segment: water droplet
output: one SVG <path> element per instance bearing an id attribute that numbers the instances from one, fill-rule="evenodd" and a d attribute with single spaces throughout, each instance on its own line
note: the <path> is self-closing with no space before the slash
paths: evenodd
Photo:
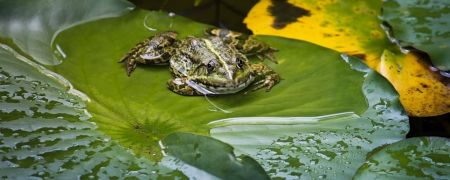
<path id="1" fill-rule="evenodd" d="M 319 179 L 323 179 L 327 177 L 326 175 L 322 175 L 318 176 Z"/>

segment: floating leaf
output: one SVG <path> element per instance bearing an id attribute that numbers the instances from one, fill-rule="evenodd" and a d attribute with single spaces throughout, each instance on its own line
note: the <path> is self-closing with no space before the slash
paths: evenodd
<path id="1" fill-rule="evenodd" d="M 389 25 L 388 27 L 388 32 L 392 33 L 390 38 L 395 38 L 401 47 L 413 47 L 428 53 L 434 65 L 438 68 L 444 71 L 450 71 L 450 1 L 434 0 L 388 0 L 383 2 L 382 20 L 386 21 Z"/>
<path id="2" fill-rule="evenodd" d="M 254 34 L 275 35 L 308 41 L 328 48 L 364 59 L 366 64 L 380 73 L 391 82 L 400 95 L 400 101 L 411 116 L 431 116 L 444 114 L 450 112 L 450 88 L 446 86 L 444 78 L 439 73 L 431 71 L 428 65 L 419 57 L 411 53 L 407 54 L 401 53 L 396 45 L 391 43 L 380 26 L 381 22 L 378 17 L 383 1 L 367 1 L 337 0 L 317 1 L 295 0 L 290 1 L 284 0 L 262 0 L 254 6 L 245 19 L 248 28 L 252 30 Z M 386 68 L 382 60 L 385 51 L 389 51 L 395 62 L 401 68 Z M 404 78 L 408 83 L 397 81 Z M 424 88 L 421 84 L 425 84 L 429 88 Z"/>
<path id="3" fill-rule="evenodd" d="M 400 140 L 408 133 L 408 117 L 404 114 L 396 93 L 382 77 L 363 65 L 357 64 L 358 60 L 346 57 L 347 61 L 356 69 L 368 72 L 363 86 L 363 90 L 369 104 L 368 109 L 360 116 L 353 113 L 345 113 L 316 117 L 269 117 L 235 118 L 216 121 L 209 124 L 215 127 L 211 131 L 211 136 L 233 145 L 237 151 L 254 157 L 265 169 L 272 178 L 303 179 L 312 179 L 316 178 L 327 179 L 350 179 L 356 171 L 365 161 L 367 153 L 380 146 Z"/>
<path id="4" fill-rule="evenodd" d="M 360 167 L 354 177 L 354 179 L 448 179 L 450 176 L 450 143 L 449 139 L 437 137 L 417 137 L 415 138 L 407 139 L 387 146 L 374 154 Z"/>
<path id="5" fill-rule="evenodd" d="M 59 64 L 60 62 L 55 56 L 51 47 L 53 41 L 59 32 L 72 26 L 82 23 L 108 17 L 115 17 L 127 12 L 134 7 L 130 2 L 118 0 L 114 1 L 106 0 L 36 0 L 31 1 L 23 0 L 16 0 L 12 1 L 6 0 L 0 0 L 0 27 L 0 37 L 7 38 L 11 38 L 20 49 L 42 64 L 51 65 Z"/>
<path id="6" fill-rule="evenodd" d="M 438 115 L 435 113 L 450 113 L 450 88 L 444 85 L 445 80 L 435 73 L 431 73 L 430 71 L 422 71 L 427 67 L 423 62 L 418 61 L 417 57 L 412 54 L 407 54 L 401 57 L 390 51 L 385 50 L 382 55 L 378 70 L 383 76 L 388 77 L 391 83 L 395 86 L 397 91 L 403 94 L 403 96 L 399 96 L 403 106 L 409 107 L 409 114 L 418 116 L 421 115 Z"/>
<path id="7" fill-rule="evenodd" d="M 176 157 L 175 162 L 178 163 L 184 163 L 202 170 L 208 172 L 210 176 L 220 179 L 269 179 L 264 170 L 255 160 L 247 156 L 241 156 L 237 160 L 233 152 L 233 148 L 229 145 L 206 136 L 202 136 L 185 133 L 175 133 L 166 137 L 161 141 L 164 147 L 163 151 L 172 156 Z M 198 177 L 199 173 L 194 176 L 200 179 L 213 179 L 207 175 L 204 177 Z M 182 171 L 184 169 L 178 169 Z"/>
<path id="8" fill-rule="evenodd" d="M 187 35 L 196 35 L 201 36 L 206 26 L 202 25 L 181 17 L 169 17 L 166 13 L 158 12 L 135 11 L 125 16 L 84 24 L 70 29 L 62 33 L 56 41 L 68 56 L 61 65 L 50 68 L 68 79 L 73 83 L 75 87 L 88 95 L 91 99 L 88 109 L 101 130 L 131 149 L 137 154 L 155 158 L 152 154 L 159 153 L 158 140 L 174 131 L 194 132 L 206 134 L 209 129 L 206 125 L 209 121 L 238 116 L 302 116 L 327 114 L 350 111 L 358 113 L 364 111 L 366 104 L 360 88 L 364 78 L 362 73 L 350 69 L 346 63 L 339 60 L 339 54 L 330 50 L 306 43 L 288 39 L 268 37 L 258 37 L 279 50 L 276 54 L 279 64 L 269 64 L 285 79 L 273 88 L 270 92 L 260 91 L 213 97 L 191 96 L 181 96 L 168 90 L 166 83 L 171 77 L 167 66 L 147 67 L 139 67 L 131 76 L 127 78 L 123 64 L 117 63 L 124 54 L 138 42 L 157 32 L 150 32 L 143 26 L 144 18 L 148 25 L 160 31 L 172 29 L 180 33 L 181 39 Z M 209 101 L 221 108 L 231 112 L 227 113 L 217 111 Z M 297 54 L 302 54 L 300 59 Z"/>

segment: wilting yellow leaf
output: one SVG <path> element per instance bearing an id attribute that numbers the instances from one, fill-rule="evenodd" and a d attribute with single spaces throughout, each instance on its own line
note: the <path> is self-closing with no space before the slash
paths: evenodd
<path id="1" fill-rule="evenodd" d="M 418 116 L 435 115 L 438 111 L 443 113 L 448 112 L 450 103 L 450 88 L 446 87 L 443 83 L 439 81 L 441 77 L 438 75 L 428 70 L 428 65 L 424 63 L 411 53 L 404 55 L 397 55 L 387 50 L 386 49 L 382 55 L 378 70 L 383 76 L 388 77 L 390 81 L 401 95 L 400 100 L 407 109 L 410 114 Z"/>
<path id="2" fill-rule="evenodd" d="M 405 55 L 399 51 L 398 47 L 389 41 L 380 25 L 381 23 L 378 17 L 383 1 L 325 0 L 318 1 L 308 0 L 262 0 L 253 7 L 244 21 L 254 34 L 267 35 L 275 35 L 308 41 L 338 51 L 363 58 L 368 66 L 378 71 L 390 81 L 399 93 L 401 102 L 410 115 L 419 117 L 439 115 L 450 112 L 450 88 L 445 85 L 439 74 L 430 70 L 427 64 L 423 63 L 418 56 L 411 53 Z"/>

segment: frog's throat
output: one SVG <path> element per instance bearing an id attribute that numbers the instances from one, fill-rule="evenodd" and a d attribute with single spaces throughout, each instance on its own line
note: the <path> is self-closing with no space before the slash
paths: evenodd
<path id="1" fill-rule="evenodd" d="M 195 79 L 188 79 L 186 82 L 189 86 L 201 93 L 205 95 L 210 95 L 227 94 L 231 94 L 236 93 L 244 89 L 250 85 L 253 82 L 254 78 L 253 76 L 250 76 L 245 82 L 236 84 L 232 83 L 228 86 L 214 86 L 202 83 L 202 82 L 194 80 Z M 228 83 L 223 83 L 226 84 Z"/>
<path id="2" fill-rule="evenodd" d="M 226 77 L 230 80 L 234 79 L 233 78 L 233 74 L 231 70 L 229 69 L 228 65 L 225 60 L 221 57 L 219 52 L 217 52 L 210 40 L 206 39 L 202 39 L 205 43 L 207 48 L 212 52 L 213 52 L 218 59 L 221 64 L 224 68 L 226 73 Z"/>

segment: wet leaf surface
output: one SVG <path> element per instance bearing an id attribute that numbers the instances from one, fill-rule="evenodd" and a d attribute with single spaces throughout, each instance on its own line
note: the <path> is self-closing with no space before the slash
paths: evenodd
<path id="1" fill-rule="evenodd" d="M 178 163 L 187 164 L 178 169 L 184 172 L 184 170 L 189 168 L 184 166 L 193 166 L 201 170 L 210 173 L 200 178 L 198 173 L 191 177 L 202 179 L 210 179 L 211 177 L 223 179 L 269 179 L 266 173 L 256 161 L 250 157 L 246 156 L 242 156 L 236 158 L 233 151 L 233 147 L 217 140 L 210 140 L 211 138 L 206 136 L 202 136 L 186 133 L 173 133 L 161 140 L 164 147 L 163 151 L 169 155 L 173 156 L 178 158 L 168 161 L 176 164 Z M 166 163 L 165 159 L 163 159 L 162 164 Z"/>
<path id="2" fill-rule="evenodd" d="M 89 178 L 93 179 L 132 178 L 136 179 L 175 178 L 221 178 L 233 177 L 233 179 L 241 179 L 248 176 L 257 177 L 268 177 L 263 169 L 251 157 L 242 157 L 241 161 L 234 157 L 231 146 L 209 137 L 183 133 L 173 134 L 162 140 L 168 155 L 160 162 L 151 161 L 145 158 L 139 158 L 97 129 L 97 125 L 91 121 L 92 116 L 86 111 L 86 105 L 79 96 L 68 93 L 76 90 L 66 91 L 71 85 L 62 83 L 64 79 L 51 77 L 51 72 L 19 55 L 7 47 L 2 45 L 0 52 L 0 106 L 0 177 L 6 179 L 28 179 L 32 178 L 57 179 Z M 202 156 L 201 161 L 188 158 Z M 217 160 L 224 162 L 217 165 Z M 183 162 L 191 164 L 187 165 Z"/>
<path id="3" fill-rule="evenodd" d="M 367 161 L 360 167 L 354 177 L 354 179 L 448 179 L 450 176 L 450 143 L 449 139 L 437 137 L 417 137 L 415 138 L 407 139 L 387 146 L 369 157 Z"/>
<path id="4" fill-rule="evenodd" d="M 432 0 L 388 0 L 383 3 L 383 11 L 381 18 L 389 24 L 388 29 L 391 33 L 393 39 L 394 37 L 401 47 L 406 47 L 411 46 L 428 53 L 434 66 L 445 71 L 450 71 L 450 1 Z"/>
<path id="5" fill-rule="evenodd" d="M 126 1 L 120 1 L 98 0 L 94 1 L 84 0 L 38 0 L 34 1 L 20 0 L 11 1 L 7 0 L 1 0 L 0 3 L 0 30 L 0 37 L 7 38 L 11 38 L 18 47 L 39 62 L 43 64 L 52 65 L 60 64 L 60 60 L 56 57 L 52 48 L 53 41 L 59 32 L 72 26 L 78 24 L 103 18 L 119 16 L 135 7 L 130 3 Z"/>
<path id="6" fill-rule="evenodd" d="M 319 178 L 324 179 L 349 179 L 364 162 L 368 152 L 379 146 L 400 140 L 404 137 L 408 130 L 408 119 L 399 103 L 397 95 L 388 82 L 378 74 L 366 67 L 355 59 L 345 59 L 351 64 L 353 68 L 367 72 L 366 78 L 362 88 L 369 104 L 368 109 L 360 116 L 353 113 L 344 113 L 318 117 L 301 117 L 279 118 L 274 117 L 260 118 L 236 118 L 223 120 L 210 123 L 211 127 L 218 126 L 211 130 L 211 136 L 233 145 L 237 151 L 254 157 L 265 169 L 272 178 L 305 179 Z M 263 121 L 265 123 L 257 123 Z"/>
<path id="7" fill-rule="evenodd" d="M 0 49 L 0 107 L 0 177 L 8 179 L 50 178 L 55 179 L 76 177 L 85 178 L 141 178 L 146 179 L 161 176 L 183 176 L 183 174 L 158 165 L 144 158 L 137 158 L 131 153 L 97 130 L 97 126 L 89 120 L 91 116 L 86 111 L 86 105 L 79 97 L 67 92 L 67 84 L 62 84 L 53 78 L 46 76 L 38 65 L 14 53 L 3 45 Z"/>

